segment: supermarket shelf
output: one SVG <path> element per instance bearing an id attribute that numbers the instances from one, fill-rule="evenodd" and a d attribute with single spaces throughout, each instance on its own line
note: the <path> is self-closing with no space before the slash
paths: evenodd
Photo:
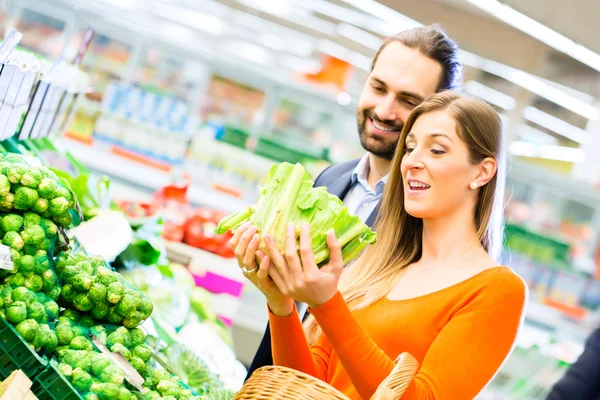
<path id="1" fill-rule="evenodd" d="M 71 139 L 63 138 L 64 148 L 75 156 L 81 163 L 94 172 L 108 175 L 113 180 L 121 181 L 129 186 L 133 186 L 142 190 L 153 192 L 171 183 L 171 177 L 169 173 L 135 162 L 93 146 L 87 145 Z M 228 213 L 233 213 L 243 209 L 249 205 L 243 201 L 202 186 L 191 184 L 188 190 L 188 197 L 191 203 L 196 206 L 203 206 L 222 210 Z"/>

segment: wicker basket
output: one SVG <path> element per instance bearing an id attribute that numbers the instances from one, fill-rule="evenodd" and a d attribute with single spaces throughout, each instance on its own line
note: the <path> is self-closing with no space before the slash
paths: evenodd
<path id="1" fill-rule="evenodd" d="M 235 396 L 233 400 L 350 400 L 347 396 L 326 383 L 305 373 L 290 368 L 278 366 L 268 366 L 256 370 Z M 397 364 L 390 374 L 380 385 L 371 400 L 396 400 L 401 398 L 419 367 L 418 361 L 408 353 L 403 353 L 397 359 Z"/>

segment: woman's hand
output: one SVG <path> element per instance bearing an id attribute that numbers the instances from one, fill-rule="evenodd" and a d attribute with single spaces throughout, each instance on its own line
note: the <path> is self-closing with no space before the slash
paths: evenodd
<path id="1" fill-rule="evenodd" d="M 260 237 L 257 233 L 257 229 L 250 223 L 246 223 L 236 230 L 230 242 L 237 259 L 238 265 L 242 270 L 246 278 L 252 282 L 265 296 L 271 310 L 275 315 L 282 316 L 290 315 L 293 311 L 294 307 L 294 303 L 291 297 L 284 295 L 278 288 L 269 276 L 270 265 L 270 259 L 262 252 L 258 250 L 260 242 Z M 257 266 L 257 257 L 260 264 Z"/>
<path id="2" fill-rule="evenodd" d="M 295 300 L 307 303 L 309 307 L 314 308 L 330 300 L 338 292 L 338 283 L 343 267 L 343 259 L 340 245 L 332 229 L 327 236 L 327 242 L 330 252 L 330 260 L 328 264 L 319 269 L 315 262 L 311 243 L 310 228 L 308 224 L 303 224 L 300 235 L 300 257 L 296 245 L 296 227 L 290 223 L 286 233 L 285 258 L 278 250 L 272 237 L 268 235 L 264 237 L 270 262 L 277 268 L 270 268 L 270 275 L 282 294 L 289 296 Z"/>

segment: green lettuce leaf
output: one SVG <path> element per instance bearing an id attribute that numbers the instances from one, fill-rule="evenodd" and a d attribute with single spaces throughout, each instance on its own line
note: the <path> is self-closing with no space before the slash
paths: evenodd
<path id="1" fill-rule="evenodd" d="M 258 228 L 258 233 L 272 235 L 279 249 L 284 253 L 287 224 L 294 223 L 299 229 L 301 224 L 306 222 L 310 225 L 312 246 L 317 264 L 321 266 L 329 261 L 329 251 L 326 240 L 328 230 L 333 229 L 342 247 L 342 253 L 345 264 L 356 257 L 367 245 L 376 241 L 377 235 L 356 216 L 351 214 L 339 198 L 329 193 L 324 187 L 315 188 L 309 175 L 300 164 L 280 163 L 270 169 L 268 181 L 263 189 L 256 205 L 221 220 L 216 230 L 219 234 L 236 229 L 249 220 Z"/>

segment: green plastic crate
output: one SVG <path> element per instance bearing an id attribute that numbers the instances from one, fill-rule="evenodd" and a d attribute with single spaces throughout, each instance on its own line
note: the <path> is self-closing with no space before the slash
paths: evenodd
<path id="1" fill-rule="evenodd" d="M 31 379 L 38 373 L 46 368 L 48 364 L 47 359 L 40 357 L 20 335 L 10 323 L 0 316 L 0 375 L 2 379 L 6 379 L 13 371 L 19 369 Z"/>
<path id="2" fill-rule="evenodd" d="M 37 374 L 32 381 L 31 391 L 40 400 L 83 400 L 76 390 L 58 370 L 56 360 L 52 359 L 45 370 Z"/>

